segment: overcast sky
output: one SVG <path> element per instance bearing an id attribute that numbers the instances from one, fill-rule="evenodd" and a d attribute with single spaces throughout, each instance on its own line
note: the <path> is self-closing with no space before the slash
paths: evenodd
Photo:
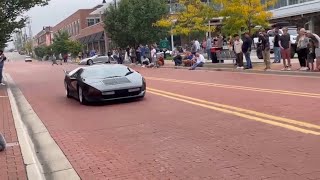
<path id="1" fill-rule="evenodd" d="M 27 15 L 31 17 L 32 21 L 32 30 L 34 35 L 41 31 L 44 25 L 45 26 L 53 26 L 55 25 L 69 16 L 79 9 L 83 9 L 92 8 L 99 4 L 101 4 L 103 0 L 50 0 L 49 5 L 48 5 L 44 7 L 35 7 L 30 10 L 27 14 Z M 111 0 L 107 0 L 107 3 L 113 1 Z"/>

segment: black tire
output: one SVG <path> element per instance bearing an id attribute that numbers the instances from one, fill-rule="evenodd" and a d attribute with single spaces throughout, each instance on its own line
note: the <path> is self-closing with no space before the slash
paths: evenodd
<path id="1" fill-rule="evenodd" d="M 78 87 L 78 99 L 80 103 L 80 104 L 85 105 L 88 103 L 84 95 L 83 94 L 82 88 L 80 87 Z"/>
<path id="2" fill-rule="evenodd" d="M 93 62 L 90 58 L 87 62 L 87 65 L 93 65 Z"/>

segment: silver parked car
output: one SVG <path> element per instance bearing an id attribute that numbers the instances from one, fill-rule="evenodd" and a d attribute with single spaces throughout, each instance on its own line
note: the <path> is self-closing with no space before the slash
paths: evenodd
<path id="1" fill-rule="evenodd" d="M 79 65 L 91 65 L 101 63 L 113 63 L 114 61 L 115 60 L 111 57 L 109 58 L 108 56 L 100 55 L 97 55 L 83 59 L 79 62 Z"/>

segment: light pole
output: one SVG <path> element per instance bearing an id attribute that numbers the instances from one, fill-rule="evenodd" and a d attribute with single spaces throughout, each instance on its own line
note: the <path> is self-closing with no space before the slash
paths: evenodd
<path id="1" fill-rule="evenodd" d="M 171 27 L 171 32 L 170 30 L 171 38 L 171 49 L 173 52 L 174 48 L 174 40 L 172 26 Z M 170 0 L 170 6 L 169 4 L 170 11 L 171 16 L 173 14 L 172 7 L 172 0 Z"/>
<path id="2" fill-rule="evenodd" d="M 209 17 L 208 27 L 209 25 L 208 29 L 209 27 L 208 33 L 208 37 L 211 38 L 211 17 Z M 210 0 L 207 0 L 207 4 L 209 7 L 210 3 Z"/>

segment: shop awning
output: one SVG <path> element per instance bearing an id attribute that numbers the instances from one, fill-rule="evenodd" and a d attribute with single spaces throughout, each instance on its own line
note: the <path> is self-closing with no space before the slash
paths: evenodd
<path id="1" fill-rule="evenodd" d="M 98 41 L 102 40 L 103 34 L 105 32 L 101 32 L 97 33 L 94 39 L 95 42 Z"/>

